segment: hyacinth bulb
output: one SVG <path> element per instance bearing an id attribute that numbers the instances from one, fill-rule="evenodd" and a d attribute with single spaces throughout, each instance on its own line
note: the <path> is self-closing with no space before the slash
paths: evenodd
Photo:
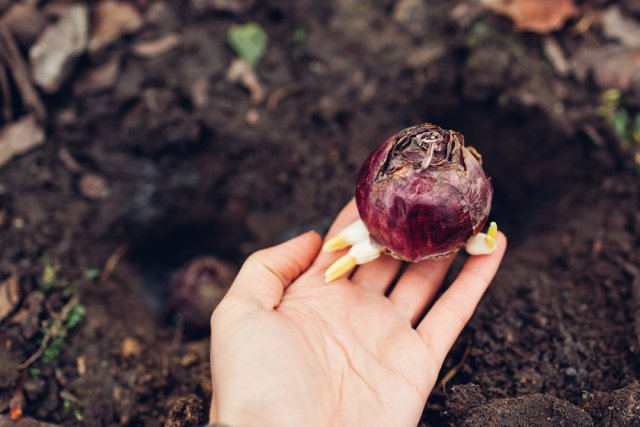
<path id="1" fill-rule="evenodd" d="M 359 172 L 356 193 L 356 201 L 359 213 L 372 243 L 388 254 L 399 259 L 412 262 L 444 257 L 457 251 L 483 228 L 489 215 L 493 191 L 491 181 L 483 170 L 479 153 L 471 147 L 465 147 L 463 134 L 431 124 L 422 124 L 404 130 L 389 138 L 370 155 Z"/>
<path id="2" fill-rule="evenodd" d="M 211 314 L 226 293 L 237 273 L 237 269 L 232 265 L 213 256 L 202 256 L 192 260 L 177 271 L 171 280 L 169 300 L 171 308 L 184 319 L 188 326 L 198 328 L 208 328 Z"/>

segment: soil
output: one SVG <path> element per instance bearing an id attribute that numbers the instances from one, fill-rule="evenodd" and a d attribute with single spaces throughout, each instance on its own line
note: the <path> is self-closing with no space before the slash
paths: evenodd
<path id="1" fill-rule="evenodd" d="M 510 22 L 481 9 L 474 1 L 354 1 L 266 0 L 233 12 L 195 8 L 182 1 L 138 0 L 134 6 L 147 18 L 152 8 L 163 10 L 137 34 L 124 36 L 96 56 L 82 56 L 64 87 L 55 95 L 42 95 L 47 112 L 45 144 L 0 168 L 0 282 L 14 276 L 20 284 L 18 301 L 0 327 L 0 425 L 11 425 L 6 414 L 11 403 L 24 396 L 24 416 L 59 425 L 148 425 L 193 426 L 205 423 L 210 393 L 207 331 L 183 321 L 169 305 L 170 279 L 188 260 L 208 254 L 238 266 L 249 253 L 311 228 L 323 232 L 342 205 L 352 196 L 357 169 L 371 150 L 396 130 L 428 120 L 459 131 L 482 153 L 496 192 L 492 214 L 510 238 L 510 246 L 500 273 L 443 366 L 442 376 L 455 369 L 434 391 L 424 411 L 422 425 L 640 425 L 640 196 L 633 144 L 623 142 L 600 112 L 602 79 L 565 69 L 547 56 L 549 38 L 559 44 L 568 60 L 606 43 L 599 28 L 576 18 L 551 36 L 514 32 Z M 257 21 L 269 35 L 268 50 L 255 71 L 268 99 L 255 104 L 245 88 L 225 78 L 234 53 L 225 41 L 231 23 Z M 42 356 L 27 369 L 16 368 L 38 350 L 44 331 L 39 322 L 56 317 L 71 299 L 76 297 L 87 311 L 79 325 L 69 330 L 59 356 L 46 363 Z M 112 86 L 90 93 L 73 87 L 81 75 L 115 58 L 122 64 Z M 152 58 L 139 58 L 131 52 L 135 43 L 174 31 L 181 35 L 181 46 Z M 633 86 L 623 88 L 628 111 L 637 111 L 640 91 Z M 46 268 L 65 284 L 78 280 L 77 288 L 47 287 Z M 576 2 L 589 14 L 608 7 L 606 0 Z M 415 13 L 400 14 L 398 3 L 410 3 Z M 627 16 L 638 12 L 628 0 Z M 17 113 L 27 107 L 16 101 Z"/>

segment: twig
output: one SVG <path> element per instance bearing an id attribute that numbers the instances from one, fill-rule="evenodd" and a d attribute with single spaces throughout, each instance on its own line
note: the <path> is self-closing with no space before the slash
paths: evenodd
<path id="1" fill-rule="evenodd" d="M 462 367 L 466 361 L 473 347 L 469 344 L 466 348 L 459 362 L 452 368 L 446 373 L 437 386 L 440 387 L 444 390 L 448 382 L 455 377 L 455 376 Z"/>
<path id="2" fill-rule="evenodd" d="M 77 305 L 79 301 L 77 297 L 73 297 L 68 301 L 59 314 L 53 316 L 54 322 L 52 326 L 46 331 L 44 336 L 37 351 L 24 362 L 18 365 L 19 370 L 25 369 L 35 362 L 42 354 L 46 348 L 51 338 L 54 338 L 62 329 L 62 325 L 64 321 L 68 316 L 70 311 Z"/>
<path id="3" fill-rule="evenodd" d="M 292 82 L 273 91 L 268 98 L 266 105 L 268 111 L 275 111 L 281 101 L 290 96 L 294 94 L 302 91 L 305 87 L 299 82 Z"/>
<path id="4" fill-rule="evenodd" d="M 4 66 L 0 65 L 0 91 L 2 92 L 3 100 L 3 109 L 2 111 L 4 120 L 7 122 L 11 121 L 13 116 L 12 99 L 11 89 L 9 85 L 7 74 L 7 70 Z"/>
<path id="5" fill-rule="evenodd" d="M 182 340 L 183 335 L 184 331 L 184 319 L 181 315 L 177 315 L 176 324 L 173 337 L 172 339 L 171 346 L 172 349 L 176 349 L 179 347 Z"/>
<path id="6" fill-rule="evenodd" d="M 40 98 L 31 81 L 29 69 L 17 46 L 12 34 L 5 24 L 0 24 L 0 55 L 10 70 L 23 101 L 28 110 L 32 111 L 40 121 L 44 121 L 46 117 L 46 111 Z"/>
<path id="7" fill-rule="evenodd" d="M 583 35 L 589 31 L 596 20 L 597 16 L 594 10 L 588 9 L 583 13 L 582 18 L 568 30 L 574 35 Z"/>
<path id="8" fill-rule="evenodd" d="M 104 282 L 108 280 L 117 265 L 122 257 L 127 252 L 128 248 L 128 244 L 123 244 L 117 248 L 107 260 L 100 276 L 100 282 Z"/>

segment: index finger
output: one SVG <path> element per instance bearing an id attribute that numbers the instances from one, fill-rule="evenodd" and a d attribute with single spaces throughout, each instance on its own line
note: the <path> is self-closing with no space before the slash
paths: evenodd
<path id="1" fill-rule="evenodd" d="M 436 302 L 417 327 L 417 331 L 434 354 L 438 365 L 442 364 L 447 354 L 464 327 L 472 316 L 481 298 L 496 274 L 507 246 L 507 240 L 503 233 L 498 233 L 497 240 L 497 248 L 495 252 L 489 255 L 473 256 L 467 260 L 461 272 L 452 284 Z"/>
<path id="2" fill-rule="evenodd" d="M 359 214 L 355 202 L 355 198 L 352 198 L 344 208 L 340 212 L 331 226 L 325 238 L 325 242 L 330 239 L 359 218 Z M 341 256 L 344 255 L 345 250 L 332 253 L 321 252 L 315 260 L 310 269 L 315 272 L 319 271 L 323 273 L 334 262 Z"/>

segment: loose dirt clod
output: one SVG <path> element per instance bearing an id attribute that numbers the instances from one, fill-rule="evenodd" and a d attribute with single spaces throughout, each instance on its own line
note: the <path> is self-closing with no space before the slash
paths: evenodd
<path id="1" fill-rule="evenodd" d="M 86 197 L 93 200 L 98 200 L 107 197 L 109 193 L 109 189 L 108 184 L 104 178 L 96 174 L 90 173 L 86 173 L 81 176 L 78 185 L 79 189 L 82 194 Z"/>
<path id="2" fill-rule="evenodd" d="M 194 395 L 191 395 L 179 398 L 174 402 L 171 405 L 167 419 L 165 423 L 165 427 L 196 427 L 201 425 L 206 422 L 206 415 L 205 406 L 200 398 Z"/>
<path id="3" fill-rule="evenodd" d="M 583 408 L 591 415 L 598 425 L 615 426 L 637 426 L 640 422 L 640 385 L 637 381 L 625 387 L 609 393 L 605 392 L 593 392 Z"/>
<path id="4" fill-rule="evenodd" d="M 61 425 L 156 425 L 167 420 L 175 399 L 195 394 L 206 407 L 211 394 L 207 328 L 198 333 L 169 306 L 171 276 L 189 261 L 207 253 L 239 265 L 252 252 L 312 228 L 323 232 L 352 193 L 358 167 L 377 141 L 404 126 L 430 120 L 460 128 L 482 153 L 496 189 L 492 208 L 511 243 L 498 275 L 444 365 L 441 377 L 458 369 L 445 388 L 433 391 L 421 421 L 423 425 L 451 425 L 493 400 L 544 392 L 586 410 L 599 427 L 620 419 L 614 411 L 633 409 L 633 387 L 614 400 L 612 392 L 638 380 L 640 289 L 614 257 L 639 266 L 640 201 L 631 134 L 640 108 L 636 51 L 603 32 L 601 15 L 615 2 L 627 20 L 640 16 L 632 1 L 575 0 L 585 10 L 552 34 L 520 33 L 510 23 L 471 0 L 385 1 L 266 1 L 239 12 L 193 6 L 197 0 L 120 0 L 144 15 L 144 28 L 118 37 L 94 55 L 81 55 L 57 93 L 40 98 L 24 49 L 10 29 L 0 24 L 0 86 L 3 92 L 0 128 L 31 114 L 46 131 L 46 144 L 0 167 L 0 281 L 16 266 L 21 298 L 0 327 L 0 424 L 8 418 L 8 401 L 24 377 L 27 421 L 54 420 Z M 41 358 L 21 373 L 15 367 L 35 352 L 42 337 L 42 324 L 65 305 L 62 287 L 43 291 L 39 265 L 44 252 L 60 259 L 60 273 L 78 278 L 90 269 L 102 269 L 100 280 L 83 281 L 78 290 L 87 318 L 68 334 L 58 358 L 47 365 Z M 257 22 L 269 36 L 269 47 L 256 72 L 263 92 L 262 102 L 254 106 L 242 83 L 227 82 L 225 71 L 237 55 L 226 39 L 230 24 Z M 181 34 L 182 46 L 147 61 L 134 55 L 132 46 L 173 33 Z M 0 1 L 2 11 L 15 4 L 38 4 L 38 10 L 55 20 L 71 4 L 85 4 L 94 12 L 103 1 Z M 81 193 L 78 180 L 85 174 L 96 174 L 108 182 L 109 196 L 96 201 Z M 90 74 L 119 59 L 115 80 L 73 92 Z M 611 115 L 600 115 L 601 92 L 617 84 L 619 103 Z M 570 67 L 566 77 L 547 43 L 546 36 L 555 39 Z M 134 336 L 142 352 L 139 357 L 122 356 L 122 342 Z M 607 391 L 599 412 L 588 408 L 583 389 L 599 400 L 598 391 Z M 625 113 L 624 144 L 611 127 L 612 117 Z M 534 426 L 546 422 L 547 399 L 539 399 L 540 419 L 528 418 Z M 78 421 L 71 401 L 65 410 L 63 397 L 76 396 L 84 421 Z M 468 342 L 473 346 L 465 362 L 458 366 Z M 394 8 L 403 19 L 393 20 Z"/>
<path id="5" fill-rule="evenodd" d="M 587 412 L 574 406 L 568 402 L 547 395 L 533 394 L 528 396 L 516 398 L 496 400 L 472 410 L 458 424 L 462 426 L 498 425 L 509 426 L 530 425 L 554 427 L 559 425 L 594 426 L 593 421 Z"/>

